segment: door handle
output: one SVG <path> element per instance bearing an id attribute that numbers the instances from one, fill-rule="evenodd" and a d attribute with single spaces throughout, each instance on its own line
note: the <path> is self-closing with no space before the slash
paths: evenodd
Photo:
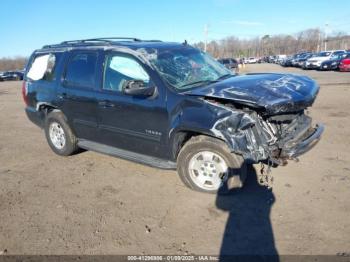
<path id="1" fill-rule="evenodd" d="M 104 101 L 100 101 L 99 100 L 98 105 L 105 108 L 110 107 L 115 107 L 115 105 L 111 102 L 107 100 L 102 100 Z"/>

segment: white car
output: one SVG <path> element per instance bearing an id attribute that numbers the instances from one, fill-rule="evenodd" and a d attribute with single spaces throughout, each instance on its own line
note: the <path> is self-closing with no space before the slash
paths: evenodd
<path id="1" fill-rule="evenodd" d="M 276 59 L 277 59 L 276 63 L 279 64 L 281 64 L 287 57 L 287 55 L 278 55 Z"/>
<path id="2" fill-rule="evenodd" d="M 322 63 L 323 62 L 330 59 L 333 55 L 334 56 L 340 55 L 346 52 L 345 50 L 334 50 L 332 51 L 328 51 L 320 52 L 317 56 L 309 58 L 305 63 L 305 68 L 308 69 L 319 69 Z"/>
<path id="3" fill-rule="evenodd" d="M 247 59 L 247 63 L 252 64 L 253 63 L 257 63 L 257 59 L 254 57 L 250 57 Z"/>

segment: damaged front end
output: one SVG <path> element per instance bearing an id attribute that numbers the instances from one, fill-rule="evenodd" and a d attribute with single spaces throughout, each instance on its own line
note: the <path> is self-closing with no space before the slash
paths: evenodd
<path id="1" fill-rule="evenodd" d="M 237 107 L 232 103 L 219 99 L 205 98 L 205 101 L 226 111 L 225 117 L 218 119 L 211 130 L 216 136 L 226 141 L 231 148 L 232 152 L 240 154 L 248 161 L 255 163 L 267 160 L 276 165 L 285 165 L 289 159 L 297 159 L 297 157 L 311 149 L 319 140 L 324 129 L 323 125 L 317 125 L 313 128 L 311 118 L 304 113 L 304 109 L 296 112 L 278 114 L 276 115 L 267 115 L 247 107 Z"/>
<path id="2" fill-rule="evenodd" d="M 317 125 L 313 128 L 311 118 L 305 114 L 305 110 L 312 105 L 319 91 L 319 85 L 309 77 L 299 75 L 267 73 L 236 76 L 198 89 L 190 90 L 187 94 L 193 96 L 198 96 L 221 112 L 216 118 L 211 130 L 214 135 L 226 141 L 233 152 L 240 154 L 246 159 L 255 163 L 267 160 L 277 165 L 285 164 L 288 159 L 295 159 L 313 147 L 319 140 L 324 129 L 323 125 Z"/>

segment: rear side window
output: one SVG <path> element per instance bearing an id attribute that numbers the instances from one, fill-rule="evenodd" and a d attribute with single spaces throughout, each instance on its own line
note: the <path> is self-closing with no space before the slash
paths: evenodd
<path id="1" fill-rule="evenodd" d="M 68 63 L 66 68 L 65 81 L 68 85 L 81 87 L 88 88 L 92 89 L 95 85 L 95 77 L 97 57 L 97 53 L 89 52 L 84 53 L 78 53 L 73 55 Z"/>
<path id="2" fill-rule="evenodd" d="M 57 59 L 58 54 L 51 53 L 49 54 L 45 54 L 36 56 L 33 61 L 28 71 L 27 76 L 30 80 L 36 81 L 41 80 L 52 81 L 56 78 L 54 73 L 56 64 L 58 59 Z"/>

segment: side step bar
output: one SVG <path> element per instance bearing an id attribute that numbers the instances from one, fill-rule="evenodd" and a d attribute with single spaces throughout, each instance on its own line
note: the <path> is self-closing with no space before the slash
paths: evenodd
<path id="1" fill-rule="evenodd" d="M 164 160 L 159 158 L 149 156 L 121 149 L 98 143 L 96 142 L 82 139 L 78 141 L 78 146 L 84 149 L 102 153 L 109 155 L 118 157 L 147 165 L 153 167 L 164 169 L 176 169 L 176 163 L 171 161 Z"/>

